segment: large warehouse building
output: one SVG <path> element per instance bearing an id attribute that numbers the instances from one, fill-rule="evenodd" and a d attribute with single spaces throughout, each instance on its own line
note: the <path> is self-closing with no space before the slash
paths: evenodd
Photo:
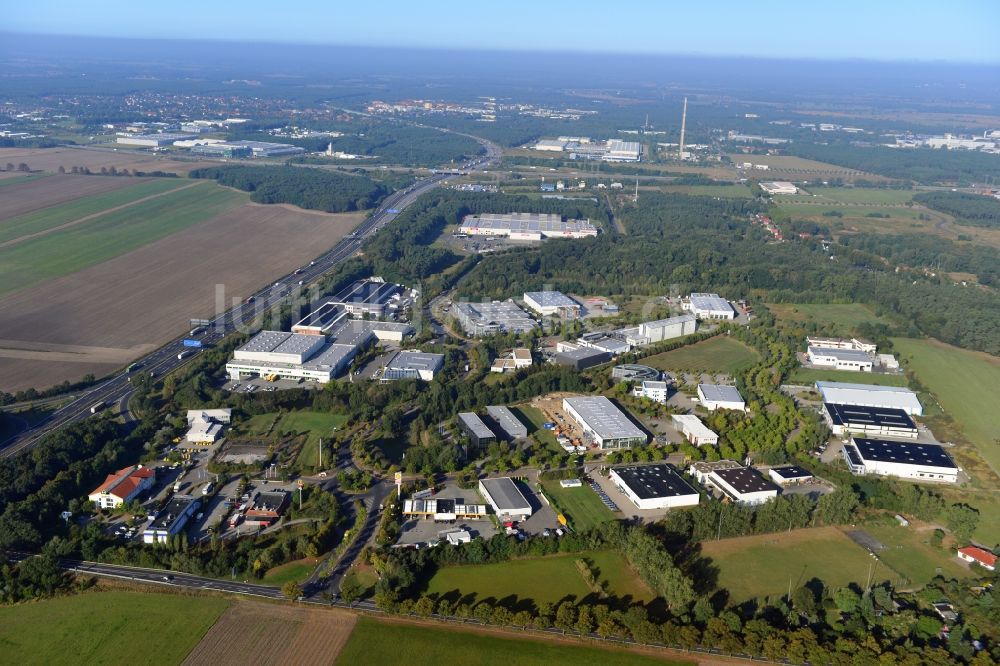
<path id="1" fill-rule="evenodd" d="M 531 309 L 543 316 L 558 316 L 568 319 L 574 319 L 580 316 L 581 307 L 577 302 L 558 291 L 540 291 L 538 292 L 524 292 L 523 297 L 524 303 Z"/>
<path id="2" fill-rule="evenodd" d="M 716 469 L 709 474 L 707 482 L 715 487 L 734 503 L 749 505 L 763 504 L 777 497 L 779 491 L 779 487 L 761 475 L 757 470 L 747 467 L 740 467 L 729 469 Z"/>
<path id="3" fill-rule="evenodd" d="M 492 422 L 495 427 L 495 431 L 501 432 L 508 440 L 513 441 L 527 439 L 528 435 L 527 427 L 523 424 L 509 408 L 505 406 L 486 406 L 487 418 Z"/>
<path id="4" fill-rule="evenodd" d="M 431 382 L 444 365 L 444 354 L 427 353 L 417 350 L 404 350 L 397 353 L 381 370 L 379 378 L 382 383 L 403 379 L 416 379 Z"/>
<path id="5" fill-rule="evenodd" d="M 719 409 L 745 411 L 746 406 L 743 398 L 736 386 L 708 384 L 699 384 L 697 388 L 697 395 L 702 404 L 707 410 L 712 411 Z"/>
<path id="6" fill-rule="evenodd" d="M 666 509 L 697 505 L 701 496 L 672 466 L 665 464 L 623 466 L 611 468 L 609 477 L 615 485 L 639 510 L 650 510 Z"/>
<path id="7" fill-rule="evenodd" d="M 727 300 L 715 293 L 692 293 L 689 299 L 682 302 L 683 309 L 691 312 L 699 319 L 710 319 L 731 320 L 735 318 L 735 311 Z"/>
<path id="8" fill-rule="evenodd" d="M 598 229 L 587 220 L 563 220 L 559 214 L 524 213 L 510 213 L 508 214 L 483 214 L 476 216 L 468 216 L 463 219 L 459 233 L 471 235 L 508 237 L 514 240 L 538 241 L 550 238 L 581 238 L 598 236 Z"/>
<path id="9" fill-rule="evenodd" d="M 479 480 L 479 491 L 493 509 L 499 521 L 504 522 L 510 521 L 517 522 L 525 520 L 532 515 L 533 511 L 530 503 L 513 479 L 506 477 L 499 478 L 488 478 Z"/>
<path id="10" fill-rule="evenodd" d="M 497 441 L 496 435 L 476 413 L 472 412 L 460 412 L 457 416 L 457 423 L 460 429 L 468 438 L 472 446 L 476 448 L 481 448 Z"/>
<path id="11" fill-rule="evenodd" d="M 815 385 L 824 402 L 881 408 L 896 408 L 904 410 L 910 416 L 922 416 L 922 408 L 916 394 L 909 389 L 900 387 L 882 386 L 863 384 L 817 381 Z"/>
<path id="12" fill-rule="evenodd" d="M 629 448 L 646 444 L 648 440 L 646 433 L 642 430 L 622 411 L 605 396 L 581 396 L 564 398 L 562 407 L 578 424 L 587 436 L 601 449 Z"/>
<path id="13" fill-rule="evenodd" d="M 833 368 L 839 370 L 867 372 L 871 372 L 876 358 L 872 353 L 854 349 L 828 348 L 809 346 L 807 352 L 807 360 L 813 365 Z"/>
<path id="14" fill-rule="evenodd" d="M 610 362 L 613 358 L 612 354 L 607 351 L 585 347 L 580 347 L 557 353 L 553 356 L 553 362 L 557 364 L 573 368 L 578 371 L 581 371 L 605 363 Z"/>
<path id="15" fill-rule="evenodd" d="M 144 147 L 163 147 L 172 145 L 176 141 L 188 140 L 194 137 L 189 134 L 163 133 L 149 134 L 121 135 L 116 138 L 116 143 L 122 145 Z"/>
<path id="16" fill-rule="evenodd" d="M 482 336 L 503 333 L 526 333 L 538 328 L 537 322 L 511 300 L 476 303 L 461 302 L 453 304 L 452 311 L 455 317 L 467 334 L 474 336 Z"/>
<path id="17" fill-rule="evenodd" d="M 862 434 L 870 436 L 882 436 L 917 439 L 919 433 L 916 425 L 911 418 L 904 410 L 896 408 L 882 408 L 824 403 L 824 416 L 834 434 L 840 436 L 850 433 Z"/>
<path id="18" fill-rule="evenodd" d="M 615 334 L 630 344 L 636 346 L 647 345 L 695 333 L 697 326 L 697 318 L 692 313 L 659 320 L 641 323 L 638 327 L 632 327 L 619 330 Z"/>
<path id="19" fill-rule="evenodd" d="M 942 446 L 934 444 L 923 444 L 877 439 L 859 438 L 855 437 L 841 450 L 851 472 L 857 475 L 875 474 L 913 480 L 921 480 L 952 483 L 957 482 L 958 470 L 957 466 Z"/>

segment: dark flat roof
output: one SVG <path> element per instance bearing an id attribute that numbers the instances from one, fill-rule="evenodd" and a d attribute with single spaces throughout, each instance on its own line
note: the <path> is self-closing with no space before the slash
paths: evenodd
<path id="1" fill-rule="evenodd" d="M 383 304 L 389 301 L 393 294 L 401 290 L 398 285 L 387 282 L 376 282 L 365 280 L 360 280 L 353 283 L 344 289 L 333 298 L 333 302 L 342 303 L 369 304 Z"/>
<path id="2" fill-rule="evenodd" d="M 957 466 L 942 446 L 934 444 L 920 444 L 909 442 L 876 439 L 860 438 L 851 439 L 864 461 L 886 462 L 956 469 Z"/>
<path id="3" fill-rule="evenodd" d="M 779 490 L 778 486 L 762 476 L 758 471 L 752 468 L 742 467 L 738 468 L 717 470 L 713 472 L 741 494 L 772 490 Z"/>
<path id="4" fill-rule="evenodd" d="M 508 477 L 482 479 L 480 482 L 487 491 L 495 503 L 497 508 L 503 511 L 512 511 L 532 508 L 530 504 L 515 482 Z"/>
<path id="5" fill-rule="evenodd" d="M 881 427 L 901 428 L 916 430 L 916 425 L 907 413 L 903 409 L 849 405 L 829 403 L 823 403 L 834 425 L 841 426 L 849 426 L 853 424 Z"/>
<path id="6" fill-rule="evenodd" d="M 787 465 L 789 466 L 775 467 L 770 469 L 784 479 L 808 478 L 813 476 L 813 474 L 804 468 L 794 465 Z"/>
<path id="7" fill-rule="evenodd" d="M 345 310 L 341 304 L 333 302 L 327 302 L 316 309 L 312 311 L 296 324 L 298 326 L 305 326 L 325 328 L 335 321 L 339 317 L 343 316 Z"/>
<path id="8" fill-rule="evenodd" d="M 677 470 L 666 464 L 627 466 L 613 467 L 612 469 L 639 499 L 645 499 L 691 495 L 697 494 L 696 490 L 681 477 Z"/>

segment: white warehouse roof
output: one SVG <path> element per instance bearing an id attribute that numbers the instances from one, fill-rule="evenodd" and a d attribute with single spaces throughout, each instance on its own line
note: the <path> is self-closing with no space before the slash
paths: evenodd
<path id="1" fill-rule="evenodd" d="M 916 394 L 909 388 L 851 383 L 820 381 L 816 381 L 816 388 L 822 396 L 824 402 L 883 408 L 896 408 L 904 410 L 910 415 L 922 415 L 922 407 Z"/>
<path id="2" fill-rule="evenodd" d="M 620 410 L 606 396 L 582 396 L 565 398 L 565 402 L 575 410 L 585 422 L 587 426 L 603 440 L 613 440 L 629 438 L 646 438 L 645 433 L 640 429 Z"/>

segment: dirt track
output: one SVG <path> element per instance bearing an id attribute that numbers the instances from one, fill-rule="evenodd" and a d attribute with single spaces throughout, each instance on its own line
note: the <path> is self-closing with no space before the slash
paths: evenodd
<path id="1" fill-rule="evenodd" d="M 0 190 L 0 222 L 40 209 L 53 206 L 80 198 L 104 193 L 145 182 L 150 179 L 137 178 L 66 175 L 56 175 L 37 178 L 25 182 L 6 185 Z"/>
<path id="2" fill-rule="evenodd" d="M 330 215 L 281 206 L 246 204 L 195 226 L 98 265 L 0 298 L 0 390 L 11 391 L 30 387 L 43 388 L 93 372 L 99 375 L 126 364 L 142 351 L 184 333 L 191 317 L 210 317 L 216 313 L 216 289 L 218 284 L 228 304 L 303 264 L 339 240 L 359 223 L 364 214 Z M 51 362 L 39 361 L 50 354 Z"/>
<path id="3" fill-rule="evenodd" d="M 247 664 L 294 666 L 327 665 L 334 663 L 353 630 L 358 616 L 349 612 L 327 609 L 299 608 L 282 605 L 240 601 L 233 604 L 218 620 L 183 662 L 183 666 L 243 666 Z"/>

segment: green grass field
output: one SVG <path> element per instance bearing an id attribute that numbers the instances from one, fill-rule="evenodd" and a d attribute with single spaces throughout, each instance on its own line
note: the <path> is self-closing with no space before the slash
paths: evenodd
<path id="1" fill-rule="evenodd" d="M 907 579 L 915 586 L 923 586 L 940 573 L 948 578 L 959 578 L 969 576 L 969 570 L 955 561 L 954 551 L 937 548 L 929 545 L 933 530 L 918 531 L 912 527 L 903 527 L 893 522 L 893 524 L 862 525 L 863 529 L 881 542 L 886 548 L 878 553 L 881 560 Z"/>
<path id="2" fill-rule="evenodd" d="M 821 326 L 828 327 L 839 335 L 850 335 L 862 323 L 876 324 L 883 323 L 889 323 L 861 304 L 767 304 L 767 308 L 778 318 L 790 322 L 811 322 Z"/>
<path id="3" fill-rule="evenodd" d="M 754 195 L 748 186 L 733 184 L 731 185 L 669 185 L 659 188 L 665 192 L 674 192 L 696 196 L 704 196 L 726 198 L 750 198 Z"/>
<path id="4" fill-rule="evenodd" d="M 788 203 L 800 203 L 804 200 L 808 201 L 863 205 L 900 205 L 910 202 L 914 193 L 910 190 L 899 190 L 876 188 L 821 187 L 809 190 L 811 197 L 779 197 L 776 201 L 781 204 Z"/>
<path id="5" fill-rule="evenodd" d="M 581 487 L 571 488 L 561 488 L 559 481 L 547 481 L 542 483 L 545 494 L 557 504 L 567 518 L 574 530 L 579 531 L 587 530 L 601 523 L 613 520 L 617 517 L 602 503 L 595 492 L 585 482 Z"/>
<path id="6" fill-rule="evenodd" d="M 347 419 L 346 415 L 307 411 L 299 411 L 287 413 L 276 426 L 276 431 L 283 435 L 298 434 L 307 434 L 306 440 L 300 451 L 297 462 L 301 466 L 313 466 L 318 464 L 318 445 L 321 438 L 329 441 L 335 428 L 340 428 L 346 423 Z M 325 448 L 329 453 L 329 447 Z"/>
<path id="7" fill-rule="evenodd" d="M 695 664 L 629 652 L 622 648 L 609 649 L 561 643 L 557 644 L 543 639 L 516 638 L 511 635 L 466 632 L 453 627 L 410 626 L 386 622 L 364 617 L 359 619 L 348 641 L 335 663 L 339 666 L 352 666 L 359 664 L 386 666 L 405 662 L 409 666 L 440 666 L 444 664 L 461 664 L 469 666 L 485 666 L 502 662 L 514 666 L 641 666 Z"/>
<path id="8" fill-rule="evenodd" d="M 645 358 L 639 362 L 661 370 L 685 370 L 704 373 L 723 373 L 730 374 L 752 366 L 759 361 L 759 355 L 753 350 L 734 339 L 727 336 L 718 336 L 702 342 Z"/>
<path id="9" fill-rule="evenodd" d="M 306 579 L 316 567 L 319 561 L 314 558 L 305 558 L 274 567 L 268 570 L 261 581 L 265 585 L 280 586 L 289 581 L 301 581 Z"/>
<path id="10" fill-rule="evenodd" d="M 813 578 L 819 578 L 828 586 L 841 587 L 853 582 L 865 583 L 873 561 L 869 554 L 838 529 L 831 527 L 824 527 L 706 542 L 702 542 L 702 555 L 711 559 L 714 566 L 719 570 L 718 587 L 730 590 L 730 603 L 738 603 L 756 597 L 787 594 L 790 581 L 793 590 Z M 896 580 L 899 575 L 885 567 L 880 567 L 878 580 Z"/>
<path id="11" fill-rule="evenodd" d="M 145 197 L 158 194 L 182 187 L 191 181 L 175 179 L 156 179 L 104 193 L 80 198 L 73 201 L 45 208 L 6 220 L 0 228 L 0 242 L 5 242 L 25 235 L 47 230 L 111 208 L 121 206 Z"/>
<path id="12" fill-rule="evenodd" d="M 519 559 L 496 564 L 455 566 L 440 568 L 428 582 L 427 593 L 443 595 L 457 591 L 463 598 L 473 594 L 476 602 L 486 599 L 504 600 L 514 596 L 518 602 L 530 600 L 536 604 L 558 602 L 570 596 L 578 600 L 593 594 L 574 564 L 579 554 Z M 582 558 L 592 561 L 599 573 L 598 580 L 605 582 L 608 595 L 648 601 L 654 596 L 635 575 L 619 553 L 608 551 L 586 553 Z"/>
<path id="13" fill-rule="evenodd" d="M 901 359 L 905 359 L 908 367 L 931 392 L 969 440 L 994 470 L 1000 474 L 1000 447 L 995 443 L 1000 434 L 1000 420 L 996 414 L 997 399 L 996 388 L 1000 383 L 1000 359 L 984 353 L 966 350 L 928 339 L 893 338 L 893 344 Z"/>
<path id="14" fill-rule="evenodd" d="M 64 276 L 124 254 L 189 227 L 206 221 L 232 207 L 247 202 L 248 196 L 244 193 L 227 190 L 208 182 L 104 215 L 64 230 L 31 239 L 0 249 L 0 294 L 16 291 L 53 278 Z"/>
<path id="15" fill-rule="evenodd" d="M 858 372 L 839 370 L 830 370 L 799 367 L 792 371 L 787 382 L 791 384 L 811 384 L 817 381 L 833 381 L 888 386 L 898 386 L 902 387 L 907 385 L 907 378 L 903 375 L 890 375 L 867 372 Z"/>
<path id="16" fill-rule="evenodd" d="M 547 422 L 542 412 L 538 409 L 529 405 L 521 405 L 511 408 L 520 421 L 526 425 L 530 435 L 534 435 L 539 441 L 547 446 L 553 451 L 559 453 L 564 453 L 564 451 L 557 441 L 554 434 L 550 431 L 543 428 L 543 423 Z"/>
<path id="17" fill-rule="evenodd" d="M 0 661 L 11 664 L 37 664 L 49 666 L 87 664 L 115 665 L 132 660 L 162 664 L 179 664 L 229 605 L 228 600 L 218 598 L 161 594 L 111 591 L 90 593 L 0 608 Z M 123 654 L 136 646 L 141 646 L 141 654 L 126 659 Z"/>

